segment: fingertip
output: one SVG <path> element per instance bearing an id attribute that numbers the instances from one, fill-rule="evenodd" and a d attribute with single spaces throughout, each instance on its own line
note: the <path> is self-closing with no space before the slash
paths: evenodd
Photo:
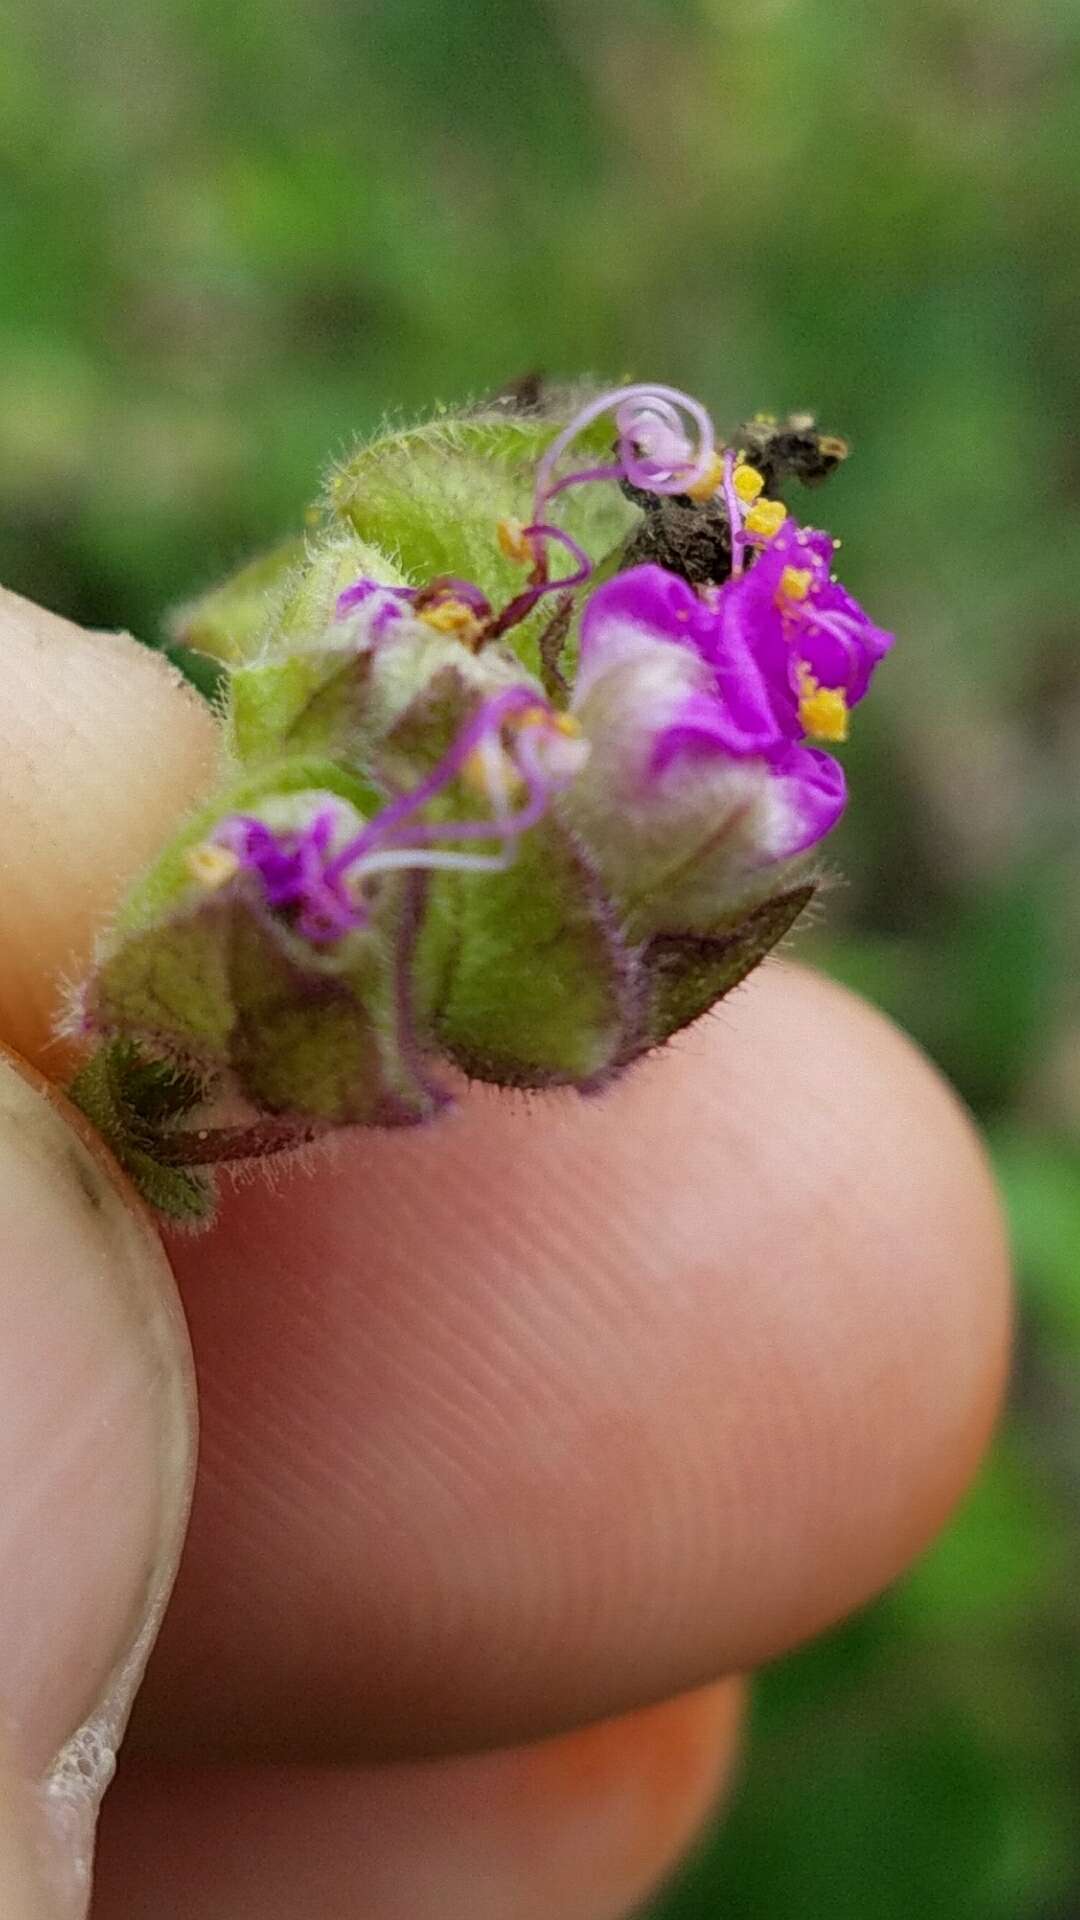
<path id="1" fill-rule="evenodd" d="M 82 978 L 96 938 L 136 873 L 153 857 L 183 815 L 210 787 L 217 765 L 220 735 L 212 714 L 162 656 L 123 635 L 88 632 L 0 588 L 0 643 L 3 647 L 5 696 L 0 723 L 0 864 L 5 880 L 0 906 L 0 1039 L 55 1080 L 66 1074 L 71 1050 L 54 1036 L 65 988 Z"/>
<path id="2" fill-rule="evenodd" d="M 880 1591 L 932 1540 L 968 1487 L 988 1443 L 1006 1391 L 1012 1338 L 1011 1259 L 1006 1221 L 985 1148 L 969 1112 L 921 1049 L 878 1009 L 829 979 L 786 962 L 765 968 L 731 1026 L 728 1057 L 737 1052 L 749 1074 L 755 1055 L 779 1077 L 771 1090 L 766 1077 L 755 1105 L 771 1140 L 760 1220 L 771 1206 L 785 1246 L 773 1244 L 775 1305 L 790 1314 L 787 1386 L 769 1394 L 783 1456 L 787 1419 L 803 1422 L 810 1451 L 790 1454 L 791 1486 L 775 1489 L 788 1525 L 790 1559 L 803 1572 L 769 1630 L 747 1640 L 747 1664 L 755 1665 L 821 1629 Z M 795 1288 L 804 1289 L 805 1316 L 796 1305 Z"/>
<path id="3" fill-rule="evenodd" d="M 555 1832 L 565 1837 L 554 1863 L 560 1880 L 543 1912 L 571 1912 L 583 1877 L 605 1887 L 604 1913 L 616 1916 L 635 1908 L 677 1864 L 710 1814 L 715 1812 L 729 1791 L 736 1768 L 745 1699 L 745 1683 L 733 1678 L 536 1745 L 521 1754 L 520 1776 L 512 1788 L 526 1836 L 523 1854 L 537 1856 Z M 583 1838 L 589 1849 L 589 1876 L 582 1875 L 579 1850 Z M 575 1846 L 575 1826 L 584 1829 Z"/>
<path id="4" fill-rule="evenodd" d="M 106 1811 L 94 1912 L 102 1920 L 232 1920 L 257 1913 L 261 1920 L 294 1920 L 299 1913 L 371 1920 L 516 1920 L 622 1920 L 670 1871 L 729 1782 L 737 1747 L 742 1687 L 731 1682 L 529 1747 L 450 1760 L 371 1768 L 146 1765 L 120 1784 Z"/>
<path id="5" fill-rule="evenodd" d="M 971 1477 L 1000 1401 L 1009 1341 L 1007 1258 L 999 1208 L 971 1122 L 919 1052 L 871 1008 L 797 968 L 769 967 L 715 1016 L 597 1101 L 469 1094 L 457 1119 L 407 1137 L 361 1133 L 278 1197 L 253 1188 L 230 1196 L 214 1234 L 175 1251 L 200 1362 L 206 1446 L 190 1556 L 159 1651 L 154 1737 L 177 1750 L 209 1728 L 235 1751 L 302 1738 L 309 1752 L 406 1753 L 526 1739 L 748 1670 L 871 1597 L 930 1539 Z"/>

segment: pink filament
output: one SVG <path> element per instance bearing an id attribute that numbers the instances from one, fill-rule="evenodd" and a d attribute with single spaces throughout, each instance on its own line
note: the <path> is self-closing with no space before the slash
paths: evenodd
<path id="1" fill-rule="evenodd" d="M 683 491 L 707 474 L 713 454 L 715 438 L 711 417 L 701 403 L 677 389 L 660 385 L 638 384 L 607 391 L 584 406 L 545 451 L 537 469 L 533 519 L 540 520 L 545 502 L 558 490 L 581 479 L 626 476 L 657 493 L 675 493 Z M 637 457 L 633 442 L 635 414 L 628 409 L 633 402 L 657 403 L 654 410 L 673 427 L 677 418 L 675 410 L 680 409 L 692 419 L 699 432 L 699 446 L 691 461 L 661 475 L 647 472 Z M 619 467 L 590 469 L 556 482 L 553 477 L 557 463 L 575 439 L 590 424 L 607 411 L 615 411 L 619 437 Z M 649 410 L 643 405 L 636 417 Z"/>

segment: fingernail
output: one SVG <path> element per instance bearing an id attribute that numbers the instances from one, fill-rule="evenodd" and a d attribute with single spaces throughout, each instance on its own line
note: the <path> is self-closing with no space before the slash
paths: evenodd
<path id="1" fill-rule="evenodd" d="M 46 1912 L 68 1919 L 86 1911 L 95 1814 L 175 1575 L 189 1505 L 195 1449 L 194 1391 L 189 1344 L 168 1264 L 156 1232 L 103 1155 L 90 1147 L 57 1102 L 7 1060 L 0 1059 L 0 1491 L 0 1698 L 12 1768 L 33 1789 L 40 1814 L 41 1862 L 47 1886 Z"/>

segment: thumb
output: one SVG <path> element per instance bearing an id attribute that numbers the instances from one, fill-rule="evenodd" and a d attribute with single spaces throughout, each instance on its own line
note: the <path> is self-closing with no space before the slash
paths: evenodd
<path id="1" fill-rule="evenodd" d="M 107 1161 L 40 1084 L 0 1057 L 0 1608 L 0 1910 L 7 1920 L 80 1920 L 87 1908 L 95 1815 L 173 1579 L 186 1520 L 193 1467 L 195 1421 L 190 1353 L 168 1265 L 154 1229 Z"/>
<path id="2" fill-rule="evenodd" d="M 63 982 L 79 982 L 87 971 L 94 940 L 119 904 L 134 874 L 158 852 L 186 811 L 212 784 L 217 770 L 220 730 L 210 712 L 161 656 L 121 635 L 87 632 L 0 588 L 0 644 L 4 666 L 4 698 L 0 727 L 0 1036 L 53 1080 L 64 1079 L 72 1064 L 54 1029 L 63 1005 Z"/>

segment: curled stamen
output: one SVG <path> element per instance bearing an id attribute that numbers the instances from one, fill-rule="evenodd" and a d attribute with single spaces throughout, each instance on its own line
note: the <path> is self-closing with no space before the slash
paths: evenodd
<path id="1" fill-rule="evenodd" d="M 552 799 L 576 774 L 589 750 L 572 719 L 555 713 L 533 689 L 519 683 L 483 700 L 427 778 L 389 804 L 340 845 L 345 803 L 325 803 L 303 825 L 277 827 L 256 816 L 234 815 L 220 823 L 205 851 L 232 860 L 227 872 L 218 873 L 213 862 L 191 861 L 192 877 L 214 892 L 245 872 L 258 878 L 265 906 L 283 915 L 297 935 L 317 946 L 328 946 L 369 925 L 370 909 L 363 883 L 379 874 L 414 870 L 501 871 L 512 863 L 518 838 L 544 816 Z M 416 815 L 459 777 L 469 774 L 471 762 L 478 777 L 472 780 L 492 810 L 486 819 L 420 820 Z M 461 843 L 487 842 L 489 850 L 473 850 Z M 516 791 L 523 789 L 523 803 L 515 807 Z"/>
<path id="2" fill-rule="evenodd" d="M 711 418 L 701 403 L 676 388 L 639 384 L 606 391 L 584 406 L 548 447 L 537 468 L 533 518 L 540 521 L 546 501 L 570 485 L 601 478 L 625 478 L 645 490 L 672 495 L 700 482 L 709 471 L 716 440 Z M 618 435 L 618 463 L 613 466 L 595 467 L 554 479 L 558 461 L 584 429 L 606 412 L 613 412 Z M 686 432 L 682 416 L 687 415 L 698 432 L 696 447 Z"/>
<path id="3" fill-rule="evenodd" d="M 620 480 L 626 477 L 623 464 L 610 463 L 589 468 L 574 471 L 553 482 L 547 490 L 541 505 L 545 505 L 568 488 L 584 483 L 605 480 Z"/>
<path id="4" fill-rule="evenodd" d="M 549 727 L 554 735 L 564 735 L 565 718 L 554 714 L 534 691 L 518 684 L 484 701 L 428 777 L 375 816 L 355 839 L 342 848 L 329 870 L 332 878 L 366 856 L 371 848 L 399 844 L 418 851 L 440 840 L 488 840 L 519 835 L 540 820 L 552 796 L 577 771 L 582 755 L 575 756 L 573 765 L 559 763 L 556 755 L 544 766 L 532 742 L 523 746 L 534 725 L 538 734 Z M 525 805 L 516 812 L 509 811 L 501 786 L 502 775 L 486 784 L 496 812 L 491 819 L 418 822 L 413 816 L 463 773 L 475 755 L 486 769 L 489 755 L 497 748 L 500 768 L 505 764 L 500 739 L 503 728 L 517 720 L 524 723 L 514 742 L 513 764 L 526 785 Z"/>
<path id="5" fill-rule="evenodd" d="M 707 410 L 694 398 L 675 388 L 644 383 L 608 390 L 586 404 L 550 444 L 537 466 L 531 523 L 527 527 L 506 519 L 497 528 L 499 543 L 507 557 L 520 560 L 531 554 L 534 563 L 528 585 L 493 618 L 487 597 L 473 583 L 445 576 L 420 589 L 382 588 L 375 581 L 361 580 L 338 597 L 337 612 L 343 618 L 377 593 L 385 598 L 372 615 L 369 634 L 375 639 L 409 604 L 416 616 L 478 648 L 522 622 L 546 593 L 571 590 L 588 580 L 593 566 L 583 548 L 545 516 L 545 506 L 568 487 L 596 480 L 623 480 L 655 494 L 674 494 L 713 485 L 717 462 L 713 424 Z M 580 433 L 607 412 L 613 415 L 618 441 L 617 460 L 556 477 L 558 462 Z M 576 562 L 575 570 L 554 581 L 549 579 L 548 543 L 560 544 Z"/>
<path id="6" fill-rule="evenodd" d="M 350 880 L 360 880 L 380 872 L 430 870 L 475 871 L 502 871 L 511 863 L 512 849 L 509 844 L 496 854 L 469 854 L 429 847 L 407 846 L 378 850 L 358 858 L 350 870 Z M 489 828 L 488 837 L 493 837 Z"/>
<path id="7" fill-rule="evenodd" d="M 530 542 L 537 557 L 536 575 L 531 584 L 507 604 L 489 629 L 487 638 L 496 638 L 525 619 L 544 595 L 574 588 L 588 579 L 592 571 L 592 563 L 583 548 L 568 534 L 556 526 L 540 521 L 521 529 L 522 539 Z M 544 543 L 552 539 L 568 551 L 577 564 L 576 571 L 553 580 L 547 579 L 547 559 Z"/>
<path id="8" fill-rule="evenodd" d="M 409 825 L 414 815 L 446 789 L 461 772 L 476 749 L 490 733 L 498 731 L 510 716 L 538 704 L 537 696 L 528 687 L 512 686 L 482 703 L 429 775 L 414 788 L 401 795 L 370 820 L 362 831 L 343 847 L 332 866 L 334 876 L 370 850 L 371 846 L 395 843 L 399 836 L 414 844 L 417 836 L 434 831 L 431 826 Z M 477 823 L 483 830 L 476 836 L 462 831 L 470 822 L 447 823 L 439 830 L 444 838 L 494 837 L 491 822 Z"/>

